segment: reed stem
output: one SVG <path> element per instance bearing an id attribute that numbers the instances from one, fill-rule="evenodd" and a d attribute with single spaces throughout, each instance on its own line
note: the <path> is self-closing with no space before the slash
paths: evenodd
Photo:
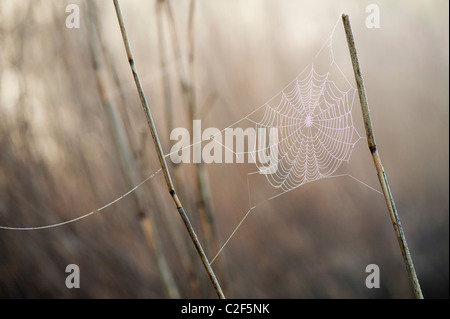
<path id="1" fill-rule="evenodd" d="M 102 56 L 107 54 L 103 50 L 101 39 L 98 33 L 98 23 L 95 6 L 92 2 L 88 2 L 88 12 L 89 22 L 88 26 L 89 44 L 98 89 L 100 96 L 101 103 L 107 115 L 113 135 L 113 139 L 119 155 L 121 166 L 129 188 L 131 188 L 139 182 L 139 178 L 138 167 L 132 151 L 129 138 L 127 136 L 125 128 L 118 111 L 116 105 L 109 95 L 106 74 L 106 66 L 107 62 L 103 61 Z M 180 293 L 169 267 L 160 242 L 161 240 L 156 227 L 150 218 L 150 213 L 143 203 L 143 200 L 139 193 L 133 192 L 136 208 L 137 216 L 151 252 L 155 255 L 156 260 L 163 284 L 168 297 L 177 299 L 180 298 Z"/>
<path id="2" fill-rule="evenodd" d="M 418 279 L 400 221 L 392 194 L 388 182 L 386 174 L 382 165 L 375 141 L 375 138 L 369 111 L 369 107 L 366 95 L 365 89 L 354 40 L 348 15 L 342 14 L 343 22 L 355 76 L 363 117 L 367 138 L 368 146 L 372 156 L 382 190 L 398 241 L 414 294 L 417 299 L 423 299 L 422 293 Z"/>
<path id="3" fill-rule="evenodd" d="M 159 160 L 169 192 L 174 202 L 186 228 L 191 238 L 207 272 L 217 294 L 220 299 L 225 299 L 223 292 L 211 266 L 194 230 L 175 191 L 163 152 L 153 119 L 145 96 L 142 87 L 135 65 L 128 39 L 118 0 L 113 0 L 125 47 L 128 59 L 139 95 L 141 102 L 150 130 L 156 149 Z"/>

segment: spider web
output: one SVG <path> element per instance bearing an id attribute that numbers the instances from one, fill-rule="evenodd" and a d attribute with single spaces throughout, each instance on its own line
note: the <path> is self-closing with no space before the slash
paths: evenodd
<path id="1" fill-rule="evenodd" d="M 278 133 L 276 138 L 269 139 L 268 146 L 259 147 L 262 143 L 255 144 L 252 152 L 248 152 L 259 170 L 248 174 L 264 174 L 271 187 L 279 191 L 262 201 L 269 201 L 307 183 L 330 177 L 347 176 L 380 194 L 377 190 L 349 174 L 335 174 L 344 162 L 348 162 L 354 148 L 358 141 L 364 137 L 359 134 L 354 125 L 352 115 L 353 106 L 357 90 L 349 81 L 335 60 L 333 49 L 333 39 L 337 22 L 329 37 L 309 65 L 292 81 L 276 95 L 242 119 L 236 122 L 232 126 L 244 120 L 248 120 L 254 124 L 256 129 L 275 129 Z M 241 220 L 216 254 L 211 260 L 210 265 L 214 262 L 248 216 L 261 202 L 252 205 L 250 190 L 250 185 L 247 178 L 250 207 Z M 276 158 L 271 160 L 269 166 L 257 162 L 257 154 L 272 154 L 276 148 Z"/>
<path id="2" fill-rule="evenodd" d="M 342 162 L 347 162 L 357 141 L 361 138 L 354 126 L 352 116 L 352 110 L 356 89 L 350 85 L 332 58 L 328 71 L 321 73 L 314 67 L 314 63 L 309 66 L 276 96 L 266 103 L 262 109 L 263 113 L 259 121 L 254 121 L 257 129 L 264 128 L 275 128 L 278 133 L 278 138 L 263 149 L 257 151 L 267 153 L 276 148 L 279 155 L 272 167 L 261 165 L 255 160 L 260 171 L 269 170 L 273 173 L 264 174 L 271 185 L 286 192 L 298 187 L 308 182 L 312 182 L 322 178 L 331 176 L 340 166 Z M 338 86 L 338 82 L 346 84 L 346 88 L 342 89 Z M 331 43 L 327 46 L 331 49 Z"/>
<path id="3" fill-rule="evenodd" d="M 216 134 L 220 134 L 244 121 L 248 121 L 254 124 L 256 129 L 276 129 L 277 137 L 269 140 L 269 145 L 258 144 L 259 149 L 254 145 L 253 151 L 237 153 L 231 150 L 237 156 L 244 154 L 251 156 L 259 171 L 247 175 L 258 173 L 265 175 L 271 187 L 280 192 L 264 200 L 270 200 L 294 189 L 306 183 L 329 177 L 348 176 L 379 193 L 380 192 L 349 174 L 335 174 L 343 162 L 348 162 L 355 145 L 361 138 L 353 124 L 352 111 L 356 90 L 347 79 L 335 60 L 333 52 L 333 39 L 336 23 L 330 36 L 309 65 L 289 84 L 267 102 Z M 101 207 L 71 220 L 49 225 L 34 227 L 9 227 L 0 225 L 0 229 L 19 230 L 29 230 L 46 229 L 65 225 L 83 219 L 101 211 L 131 194 L 161 171 L 159 168 L 143 181 L 127 192 Z M 247 217 L 259 204 L 252 205 L 249 186 L 250 208 L 240 222 L 211 261 L 211 265 Z M 269 166 L 257 161 L 257 155 L 268 154 L 273 157 L 273 148 L 277 149 L 275 161 L 271 160 Z M 190 148 L 209 139 L 204 139 L 182 148 Z M 167 158 L 173 154 L 169 153 L 163 157 Z M 225 149 L 230 150 L 222 144 Z"/>

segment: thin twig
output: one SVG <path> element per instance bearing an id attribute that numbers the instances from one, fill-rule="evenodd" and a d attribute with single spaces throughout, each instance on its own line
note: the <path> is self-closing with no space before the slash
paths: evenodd
<path id="1" fill-rule="evenodd" d="M 342 14 L 343 23 L 346 34 L 351 58 L 358 90 L 366 133 L 368 145 L 372 156 L 379 180 L 386 202 L 392 223 L 397 237 L 408 274 L 414 293 L 415 297 L 419 299 L 423 299 L 423 297 L 419 282 L 415 271 L 413 263 L 407 244 L 400 221 L 392 194 L 391 193 L 386 175 L 379 156 L 376 144 L 370 116 L 368 103 L 359 63 L 355 44 L 348 15 Z"/>
<path id="2" fill-rule="evenodd" d="M 196 163 L 195 168 L 196 172 L 197 192 L 197 204 L 199 211 L 200 219 L 206 241 L 207 251 L 216 251 L 219 247 L 216 234 L 214 215 L 211 200 L 211 196 L 208 185 L 208 173 L 205 169 L 201 160 L 200 163 Z M 190 0 L 187 32 L 188 34 L 188 65 L 187 63 L 189 78 L 187 83 L 188 93 L 188 108 L 190 124 L 192 126 L 196 113 L 196 99 L 194 61 L 194 22 L 195 0 Z"/>
<path id="3" fill-rule="evenodd" d="M 167 64 L 166 57 L 166 53 L 164 39 L 164 34 L 162 16 L 163 5 L 162 0 L 157 0 L 155 4 L 156 8 L 156 12 L 157 32 L 159 48 L 160 64 L 163 79 L 164 95 L 165 108 L 166 112 L 167 130 L 170 133 L 174 127 L 173 122 L 173 108 L 171 96 L 171 89 L 169 76 L 166 70 Z"/>
<path id="4" fill-rule="evenodd" d="M 167 67 L 167 52 L 165 48 L 164 27 L 163 18 L 165 11 L 164 0 L 157 0 L 155 3 L 156 27 L 157 32 L 160 62 L 160 67 L 163 80 L 164 98 L 164 107 L 166 116 L 167 136 L 170 136 L 174 126 L 173 117 L 173 108 L 171 87 L 169 75 L 166 69 Z M 192 269 L 191 265 L 179 249 L 182 246 L 177 244 L 176 247 L 180 256 L 181 264 L 187 274 L 189 274 L 190 278 L 189 282 L 193 291 L 197 291 L 199 286 L 199 282 L 195 275 L 194 271 Z M 169 229 L 174 239 L 178 244 L 181 239 L 180 234 L 171 226 Z M 195 258 L 196 251 L 189 249 L 189 257 Z M 177 184 L 178 170 L 174 170 L 174 183 Z M 169 226 L 172 223 L 168 220 L 166 220 Z M 163 215 L 164 218 L 168 218 L 171 216 Z M 173 165 L 174 168 L 177 168 L 177 165 Z"/>
<path id="5" fill-rule="evenodd" d="M 178 74 L 178 80 L 183 98 L 186 105 L 188 119 L 188 123 L 191 133 L 193 130 L 193 122 L 197 113 L 196 106 L 196 99 L 194 61 L 194 21 L 196 4 L 194 0 L 190 0 L 189 7 L 187 29 L 187 55 L 188 59 L 186 64 L 182 54 L 181 45 L 177 32 L 176 20 L 172 8 L 170 0 L 164 0 L 169 25 L 171 33 L 172 45 L 176 60 L 179 61 Z M 196 186 L 195 203 L 200 221 L 201 228 L 205 241 L 205 250 L 209 253 L 216 251 L 219 247 L 212 203 L 212 198 L 208 186 L 208 173 L 201 161 L 195 163 L 195 182 Z M 217 263 L 216 269 L 220 272 L 222 272 Z"/>
<path id="6" fill-rule="evenodd" d="M 123 122 L 122 122 L 115 103 L 109 96 L 106 76 L 105 63 L 102 58 L 102 48 L 98 34 L 98 23 L 96 13 L 96 7 L 92 2 L 88 2 L 88 10 L 89 22 L 88 27 L 89 43 L 96 80 L 97 85 L 102 105 L 107 115 L 113 134 L 114 140 L 119 156 L 122 169 L 128 183 L 129 187 L 136 185 L 140 178 L 138 171 L 138 167 L 132 151 L 129 138 L 127 136 Z M 158 268 L 161 274 L 161 278 L 168 297 L 177 299 L 180 298 L 180 293 L 170 269 L 167 265 L 167 261 L 161 244 L 161 240 L 154 222 L 150 218 L 150 213 L 143 203 L 143 198 L 136 191 L 134 194 L 137 215 L 151 252 L 155 255 Z"/>
<path id="7" fill-rule="evenodd" d="M 125 47 L 128 59 L 140 98 L 147 120 L 157 152 L 158 158 L 163 171 L 168 190 L 173 200 L 189 234 L 202 261 L 217 294 L 220 299 L 224 299 L 225 297 L 218 281 L 203 249 L 193 228 L 175 191 L 167 165 L 158 136 L 153 120 L 148 104 L 141 85 L 132 54 L 123 20 L 118 0 L 113 0 Z"/>

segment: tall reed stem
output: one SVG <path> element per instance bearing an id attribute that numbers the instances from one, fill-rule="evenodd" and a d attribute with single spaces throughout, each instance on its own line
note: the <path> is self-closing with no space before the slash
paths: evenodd
<path id="1" fill-rule="evenodd" d="M 193 122 L 195 118 L 196 108 L 195 76 L 194 67 L 194 22 L 195 0 L 191 0 L 189 6 L 189 12 L 187 29 L 188 59 L 187 63 L 184 63 L 180 44 L 176 30 L 176 25 L 174 15 L 172 11 L 172 7 L 169 0 L 165 0 L 168 19 L 172 37 L 174 53 L 179 64 L 178 71 L 180 88 L 186 105 L 190 131 L 193 132 Z M 217 251 L 219 246 L 215 232 L 215 224 L 210 192 L 207 187 L 208 175 L 204 167 L 202 162 L 195 164 L 196 192 L 196 205 L 205 240 L 205 248 L 207 252 Z"/>
<path id="2" fill-rule="evenodd" d="M 123 172 L 130 188 L 139 183 L 139 175 L 137 163 L 132 151 L 131 143 L 126 133 L 125 126 L 121 118 L 116 105 L 108 93 L 108 88 L 106 66 L 108 63 L 106 58 L 107 52 L 103 51 L 104 47 L 101 42 L 97 17 L 97 10 L 94 3 L 88 1 L 88 15 L 89 19 L 88 30 L 89 45 L 98 89 L 100 96 L 101 103 L 107 115 L 113 135 L 113 139 L 116 146 Z M 144 206 L 142 195 L 141 197 L 138 192 L 133 192 L 137 214 L 139 220 L 150 250 L 154 254 L 164 287 L 168 297 L 173 298 L 180 298 L 180 293 L 170 269 L 167 265 L 167 261 L 161 244 L 161 240 L 155 225 L 150 218 L 150 214 L 149 209 Z"/>
<path id="3" fill-rule="evenodd" d="M 348 15 L 342 14 L 343 22 L 349 48 L 359 95 L 368 144 L 369 149 L 371 153 L 377 173 L 378 177 L 385 199 L 389 213 L 399 244 L 403 258 L 405 264 L 415 297 L 419 299 L 423 299 L 422 293 L 418 279 L 400 221 L 392 194 L 390 190 L 386 174 L 382 165 L 375 141 L 374 133 L 369 112 L 369 107 L 366 95 L 365 89 L 354 40 Z"/>
<path id="4" fill-rule="evenodd" d="M 174 202 L 186 228 L 193 242 L 214 287 L 217 294 L 220 299 L 225 299 L 223 292 L 211 266 L 194 230 L 175 191 L 167 165 L 158 136 L 153 120 L 148 104 L 141 85 L 132 54 L 123 20 L 118 0 L 113 0 L 125 47 L 128 59 L 143 108 L 156 149 L 159 160 L 169 192 Z"/>

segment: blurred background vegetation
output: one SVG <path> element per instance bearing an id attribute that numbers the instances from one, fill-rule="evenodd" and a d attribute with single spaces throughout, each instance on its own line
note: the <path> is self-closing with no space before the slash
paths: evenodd
<path id="1" fill-rule="evenodd" d="M 155 1 L 129 0 L 120 1 L 135 59 L 165 152 L 171 151 L 170 128 L 189 127 L 192 119 L 201 119 L 203 127 L 225 128 L 268 100 L 295 77 L 311 61 L 344 11 L 350 16 L 371 109 L 376 138 L 425 298 L 448 298 L 449 280 L 449 42 L 449 1 L 339 1 L 203 0 Z M 86 1 L 2 0 L 0 4 L 0 225 L 18 227 L 42 226 L 74 218 L 107 204 L 156 171 L 159 165 L 128 65 L 112 1 L 97 0 L 90 7 Z M 412 298 L 412 292 L 383 197 L 351 179 L 344 177 L 312 182 L 258 207 L 249 216 L 213 265 L 228 298 Z M 136 192 L 95 215 L 72 224 L 46 230 L 26 231 L 0 230 L 0 298 L 162 298 L 170 297 L 215 298 L 214 292 L 172 202 L 161 174 L 156 175 Z M 255 168 L 245 164 L 171 165 L 175 186 L 211 259 L 248 210 L 247 174 Z M 364 139 L 358 143 L 345 171 L 377 189 L 377 177 Z M 339 24 L 334 38 L 336 60 L 353 84 L 352 72 L 344 35 Z M 381 288 L 367 290 L 365 267 L 373 262 L 381 268 Z M 81 7 L 80 29 L 66 29 L 66 6 L 73 2 Z M 380 29 L 365 28 L 366 6 L 372 2 L 380 6 Z M 81 272 L 81 289 L 66 289 L 66 265 L 77 264 Z M 357 130 L 364 135 L 358 102 L 354 104 L 353 117 Z"/>

